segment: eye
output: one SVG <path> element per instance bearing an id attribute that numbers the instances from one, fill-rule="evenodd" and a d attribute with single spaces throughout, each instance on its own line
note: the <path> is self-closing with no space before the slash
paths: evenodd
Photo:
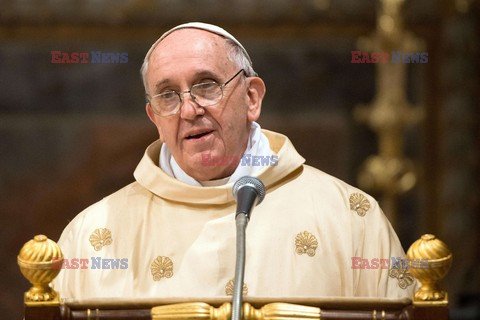
<path id="1" fill-rule="evenodd" d="M 174 100 L 178 98 L 177 93 L 174 91 L 167 91 L 157 96 L 159 100 L 169 101 Z"/>
<path id="2" fill-rule="evenodd" d="M 194 86 L 195 90 L 200 90 L 198 91 L 214 89 L 218 87 L 218 84 L 216 82 L 210 81 L 208 82 L 206 82 L 200 83 Z"/>
<path id="3" fill-rule="evenodd" d="M 196 95 L 203 96 L 207 96 L 211 94 L 216 92 L 219 88 L 219 85 L 215 82 L 204 82 L 206 83 L 201 83 L 196 85 L 192 87 L 192 92 Z"/>

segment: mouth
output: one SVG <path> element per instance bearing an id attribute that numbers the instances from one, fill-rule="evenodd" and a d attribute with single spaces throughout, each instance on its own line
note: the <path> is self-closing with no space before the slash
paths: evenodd
<path id="1" fill-rule="evenodd" d="M 202 131 L 201 131 L 193 133 L 190 134 L 185 137 L 186 140 L 198 140 L 204 137 L 205 137 L 213 132 L 213 130 L 204 130 Z"/>

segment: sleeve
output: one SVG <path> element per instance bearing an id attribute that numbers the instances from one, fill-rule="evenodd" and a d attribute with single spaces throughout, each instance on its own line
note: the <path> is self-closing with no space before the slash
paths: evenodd
<path id="1" fill-rule="evenodd" d="M 85 245 L 89 238 L 89 233 L 95 226 L 89 223 L 88 215 L 98 216 L 99 211 L 97 203 L 77 215 L 67 226 L 61 234 L 58 244 L 64 256 L 64 262 L 59 273 L 52 283 L 53 288 L 59 293 L 61 299 L 67 299 L 84 297 L 88 297 L 92 295 L 91 291 L 98 286 L 98 277 L 100 273 L 90 271 L 91 265 L 90 260 L 91 254 L 89 247 Z"/>
<path id="2" fill-rule="evenodd" d="M 79 218 L 78 216 L 73 220 L 71 221 L 63 231 L 57 243 L 59 246 L 63 254 L 64 260 L 70 261 L 71 257 L 79 257 L 78 248 L 74 244 L 74 230 L 77 223 L 78 223 Z M 66 267 L 66 262 L 64 261 L 59 273 L 52 283 L 53 289 L 57 291 L 60 295 L 60 298 L 72 297 L 74 294 L 74 287 L 69 285 L 76 282 L 71 277 L 76 275 L 70 272 Z"/>
<path id="3" fill-rule="evenodd" d="M 119 245 L 121 231 L 128 229 L 129 226 L 122 217 L 118 217 L 119 208 L 123 205 L 123 202 L 107 197 L 89 207 L 75 217 L 64 230 L 58 242 L 64 256 L 64 263 L 56 279 L 52 282 L 54 289 L 58 291 L 61 299 L 81 299 L 102 297 L 109 298 L 119 297 L 126 291 L 130 290 L 133 284 L 131 271 L 128 267 L 129 252 L 133 249 Z M 102 284 L 101 289 L 98 284 Z"/>
<path id="4" fill-rule="evenodd" d="M 397 236 L 390 223 L 375 200 L 367 194 L 360 193 L 366 207 L 369 207 L 362 216 L 358 213 L 357 223 L 361 224 L 364 230 L 363 237 L 357 247 L 356 253 L 356 257 L 352 257 L 352 269 L 356 269 L 356 283 L 355 296 L 369 296 L 395 298 L 408 298 L 412 299 L 414 293 L 418 285 L 417 281 L 410 272 L 408 268 L 398 268 L 397 262 L 405 259 L 405 253 Z"/>

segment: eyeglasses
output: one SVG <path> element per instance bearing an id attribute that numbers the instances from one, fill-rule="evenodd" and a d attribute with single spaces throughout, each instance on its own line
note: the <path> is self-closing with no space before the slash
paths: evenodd
<path id="1" fill-rule="evenodd" d="M 148 101 L 155 113 L 163 117 L 171 116 L 179 112 L 180 109 L 183 102 L 183 94 L 189 93 L 192 100 L 201 107 L 208 107 L 217 104 L 223 97 L 223 91 L 226 86 L 230 82 L 241 73 L 245 70 L 241 69 L 232 77 L 224 83 L 222 84 L 212 81 L 193 85 L 188 91 L 178 92 L 171 90 L 151 97 Z"/>

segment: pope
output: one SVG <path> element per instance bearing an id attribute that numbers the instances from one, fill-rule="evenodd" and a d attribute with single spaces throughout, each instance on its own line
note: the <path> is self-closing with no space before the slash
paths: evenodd
<path id="1" fill-rule="evenodd" d="M 148 51 L 141 69 L 146 95 L 146 113 L 158 130 L 159 139 L 148 146 L 134 173 L 135 181 L 83 211 L 65 228 L 58 243 L 67 259 L 98 257 L 102 259 L 127 259 L 128 267 L 124 269 L 63 269 L 53 284 L 63 298 L 219 297 L 232 295 L 235 260 L 235 200 L 232 194 L 233 183 L 246 174 L 261 179 L 268 190 L 265 200 L 255 208 L 247 230 L 247 250 L 244 295 L 259 297 L 297 297 L 348 296 L 406 298 L 412 297 L 416 282 L 408 270 L 370 269 L 352 268 L 352 256 L 370 260 L 375 259 L 405 258 L 405 254 L 392 227 L 373 198 L 359 189 L 308 165 L 285 135 L 262 129 L 257 124 L 266 90 L 265 83 L 253 69 L 251 59 L 242 44 L 221 27 L 202 23 L 188 23 L 177 26 L 163 34 Z M 219 159 L 238 159 L 245 155 L 278 159 L 274 165 L 255 166 L 233 165 L 202 166 L 202 157 L 205 153 Z"/>

